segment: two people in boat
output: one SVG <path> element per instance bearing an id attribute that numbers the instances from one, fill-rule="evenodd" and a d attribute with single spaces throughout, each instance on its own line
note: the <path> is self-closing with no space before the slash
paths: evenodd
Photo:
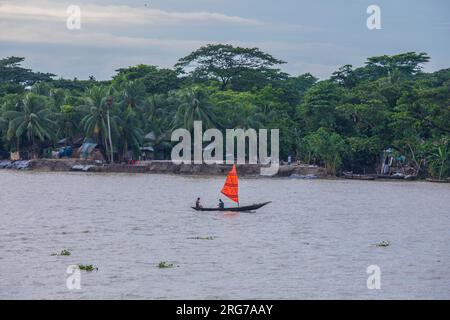
<path id="1" fill-rule="evenodd" d="M 196 209 L 204 208 L 203 207 L 200 202 L 200 198 L 198 196 L 195 206 Z M 219 201 L 218 208 L 223 209 L 224 207 L 224 203 L 220 198 Z"/>

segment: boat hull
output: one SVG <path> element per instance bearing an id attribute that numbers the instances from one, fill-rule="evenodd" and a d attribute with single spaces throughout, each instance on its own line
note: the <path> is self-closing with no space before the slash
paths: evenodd
<path id="1" fill-rule="evenodd" d="M 436 183 L 450 183 L 450 180 L 437 179 L 427 178 L 426 181 Z"/>
<path id="2" fill-rule="evenodd" d="M 202 208 L 190 207 L 193 209 L 197 211 L 230 211 L 234 212 L 245 211 L 249 211 L 256 210 L 272 202 L 270 201 L 268 202 L 267 202 L 256 204 L 245 206 L 238 207 L 224 208 Z"/>
<path id="3" fill-rule="evenodd" d="M 344 173 L 343 178 L 347 179 L 362 180 L 374 180 L 377 179 L 373 176 L 368 175 L 354 174 L 348 174 Z"/>

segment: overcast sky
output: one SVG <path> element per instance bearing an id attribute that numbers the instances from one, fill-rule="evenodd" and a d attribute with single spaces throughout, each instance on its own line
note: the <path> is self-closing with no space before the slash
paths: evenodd
<path id="1" fill-rule="evenodd" d="M 429 71 L 450 67 L 450 0 L 413 1 L 409 0 L 279 0 L 275 1 L 261 0 L 63 0 L 22 0 L 18 1 L 0 0 L 0 57 L 21 56 L 26 58 L 26 66 L 38 71 L 53 73 L 63 77 L 84 79 L 92 75 L 101 80 L 110 78 L 116 69 L 142 63 L 171 68 L 179 58 L 208 43 L 226 43 L 249 47 L 257 47 L 288 63 L 281 68 L 294 76 L 308 72 L 320 78 L 326 78 L 340 66 L 345 64 L 362 65 L 367 57 L 385 54 L 394 54 L 408 51 L 427 52 L 432 58 L 424 70 Z M 366 25 L 368 5 L 377 4 L 381 9 L 381 30 L 369 30 Z M 68 5 L 78 5 L 81 10 L 81 30 L 69 30 L 66 26 Z"/>

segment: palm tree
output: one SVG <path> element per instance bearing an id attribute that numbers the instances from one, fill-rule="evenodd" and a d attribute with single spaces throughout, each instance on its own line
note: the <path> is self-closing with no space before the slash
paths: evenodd
<path id="1" fill-rule="evenodd" d="M 177 101 L 173 97 L 169 98 L 164 94 L 156 94 L 147 98 L 144 111 L 144 119 L 146 119 L 144 126 L 145 132 L 147 133 L 144 137 L 145 146 L 153 148 L 156 157 L 160 156 L 163 160 L 172 146 L 171 141 L 171 133 L 175 126 L 175 117 L 177 110 Z"/>
<path id="2" fill-rule="evenodd" d="M 127 107 L 121 114 L 118 118 L 118 124 L 120 135 L 120 140 L 123 152 L 123 158 L 125 158 L 130 146 L 136 151 L 142 144 L 144 134 L 142 130 L 139 125 L 138 117 L 136 111 L 131 108 L 132 107 Z"/>
<path id="3" fill-rule="evenodd" d="M 37 82 L 39 83 L 35 83 L 31 88 L 31 92 L 37 95 L 46 96 L 46 97 L 50 97 L 51 89 L 50 85 L 48 83 L 42 82 Z"/>
<path id="4" fill-rule="evenodd" d="M 64 105 L 60 107 L 60 111 L 57 115 L 57 124 L 58 126 L 57 137 L 72 138 L 79 134 L 79 125 L 81 116 L 79 112 L 73 106 L 69 105 Z"/>
<path id="5" fill-rule="evenodd" d="M 207 93 L 203 90 L 199 88 L 188 88 L 190 89 L 181 90 L 174 93 L 172 97 L 178 102 L 179 106 L 176 115 L 176 121 L 178 125 L 183 125 L 184 128 L 191 131 L 193 128 L 194 121 L 202 121 L 204 126 L 208 128 L 213 127 L 215 122 L 207 97 Z"/>
<path id="6" fill-rule="evenodd" d="M 119 91 L 121 104 L 126 108 L 130 107 L 131 108 L 140 108 L 143 102 L 143 97 L 145 93 L 145 86 L 141 81 L 137 80 L 133 81 L 124 82 L 118 90 Z"/>
<path id="7" fill-rule="evenodd" d="M 107 139 L 111 138 L 109 135 L 107 114 L 108 115 L 107 97 L 109 97 L 111 92 L 111 88 L 97 86 L 91 88 L 87 93 L 87 95 L 84 99 L 84 104 L 79 107 L 85 110 L 86 114 L 81 121 L 82 126 L 87 137 L 91 137 L 102 143 L 108 149 Z M 111 117 L 111 127 L 117 133 L 117 117 Z M 110 150 L 111 155 L 114 150 Z"/>
<path id="8" fill-rule="evenodd" d="M 171 131 L 175 124 L 175 116 L 177 109 L 177 105 L 173 98 L 169 100 L 166 95 L 160 94 L 156 94 L 147 98 L 144 110 L 144 118 L 146 121 L 144 127 L 146 132 L 151 131 L 160 132 L 167 131 Z"/>
<path id="9" fill-rule="evenodd" d="M 264 128 L 266 124 L 276 118 L 277 114 L 270 105 L 264 105 L 260 107 L 253 104 L 245 104 L 241 103 L 236 105 L 228 105 L 229 109 L 235 111 L 232 113 L 234 117 L 233 117 L 228 125 L 233 126 L 238 128 L 247 129 L 251 128 L 255 129 Z"/>
<path id="10" fill-rule="evenodd" d="M 8 123 L 7 140 L 11 140 L 16 137 L 17 145 L 17 152 L 19 149 L 20 141 L 24 133 L 27 140 L 31 143 L 34 152 L 36 148 L 36 138 L 43 142 L 47 139 L 53 139 L 52 129 L 55 123 L 51 119 L 51 111 L 46 107 L 44 98 L 29 92 L 24 98 L 18 111 L 9 111 L 5 112 L 4 116 Z"/>

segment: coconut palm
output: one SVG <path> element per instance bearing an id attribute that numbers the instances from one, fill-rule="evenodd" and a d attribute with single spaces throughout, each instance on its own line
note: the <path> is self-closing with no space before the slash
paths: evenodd
<path id="1" fill-rule="evenodd" d="M 31 88 L 31 92 L 37 95 L 46 96 L 46 97 L 50 97 L 51 89 L 50 85 L 48 83 L 42 82 L 37 82 L 39 83 L 35 83 Z"/>
<path id="2" fill-rule="evenodd" d="M 142 144 L 144 134 L 142 129 L 139 126 L 139 119 L 137 114 L 135 110 L 128 106 L 120 115 L 117 119 L 120 135 L 120 144 L 122 148 L 124 159 L 130 147 L 136 151 Z"/>
<path id="3" fill-rule="evenodd" d="M 36 146 L 36 139 L 43 141 L 47 139 L 53 139 L 52 129 L 55 123 L 51 120 L 51 111 L 46 107 L 44 98 L 29 92 L 24 98 L 18 110 L 5 112 L 4 117 L 8 123 L 7 136 L 7 140 L 11 140 L 15 138 L 17 142 L 17 151 L 19 151 L 19 146 L 21 139 L 24 134 L 28 142 L 32 144 L 32 148 L 35 152 Z"/>
<path id="4" fill-rule="evenodd" d="M 227 107 L 231 110 L 234 110 L 233 115 L 235 116 L 231 119 L 233 123 L 228 125 L 239 128 L 246 129 L 252 128 L 255 129 L 264 128 L 267 123 L 268 123 L 276 117 L 277 113 L 272 109 L 270 105 L 264 105 L 260 107 L 252 104 L 240 104 L 236 105 L 230 105 Z"/>
<path id="5" fill-rule="evenodd" d="M 153 131 L 158 132 L 171 131 L 175 124 L 175 116 L 178 106 L 174 100 L 175 99 L 168 99 L 166 95 L 159 94 L 155 94 L 147 98 L 146 103 L 145 101 L 144 118 L 146 121 L 144 127 L 146 132 Z"/>
<path id="6" fill-rule="evenodd" d="M 86 97 L 84 97 L 84 103 L 79 107 L 87 113 L 81 121 L 82 127 L 84 130 L 86 136 L 94 138 L 97 142 L 102 143 L 106 148 L 108 145 L 107 141 L 110 137 L 108 129 L 108 121 L 107 117 L 108 111 L 107 99 L 111 93 L 111 88 L 98 86 L 96 87 L 92 87 L 87 93 Z M 117 117 L 111 115 L 110 119 L 112 128 L 114 132 L 117 132 Z"/>
<path id="7" fill-rule="evenodd" d="M 72 138 L 79 135 L 79 124 L 82 116 L 77 109 L 70 105 L 64 105 L 60 107 L 60 111 L 56 114 L 57 124 L 58 126 L 57 137 Z"/>
<path id="8" fill-rule="evenodd" d="M 205 128 L 213 127 L 215 122 L 211 111 L 211 107 L 208 102 L 208 97 L 205 91 L 199 88 L 191 88 L 183 90 L 175 92 L 172 96 L 179 105 L 176 115 L 176 123 L 183 126 L 186 130 L 192 130 L 193 128 L 194 121 L 202 121 Z"/>
<path id="9" fill-rule="evenodd" d="M 156 94 L 147 98 L 147 99 L 144 105 L 144 120 L 145 118 L 144 129 L 147 134 L 144 137 L 144 146 L 154 148 L 155 156 L 164 159 L 172 146 L 171 141 L 171 134 L 176 124 L 175 117 L 178 105 L 176 100 L 173 96 L 169 98 L 163 94 Z"/>
<path id="10" fill-rule="evenodd" d="M 125 82 L 118 88 L 120 99 L 120 103 L 126 108 L 130 107 L 131 108 L 137 108 L 141 107 L 144 99 L 143 99 L 145 92 L 145 87 L 142 81 L 137 80 L 135 81 L 131 81 Z"/>

